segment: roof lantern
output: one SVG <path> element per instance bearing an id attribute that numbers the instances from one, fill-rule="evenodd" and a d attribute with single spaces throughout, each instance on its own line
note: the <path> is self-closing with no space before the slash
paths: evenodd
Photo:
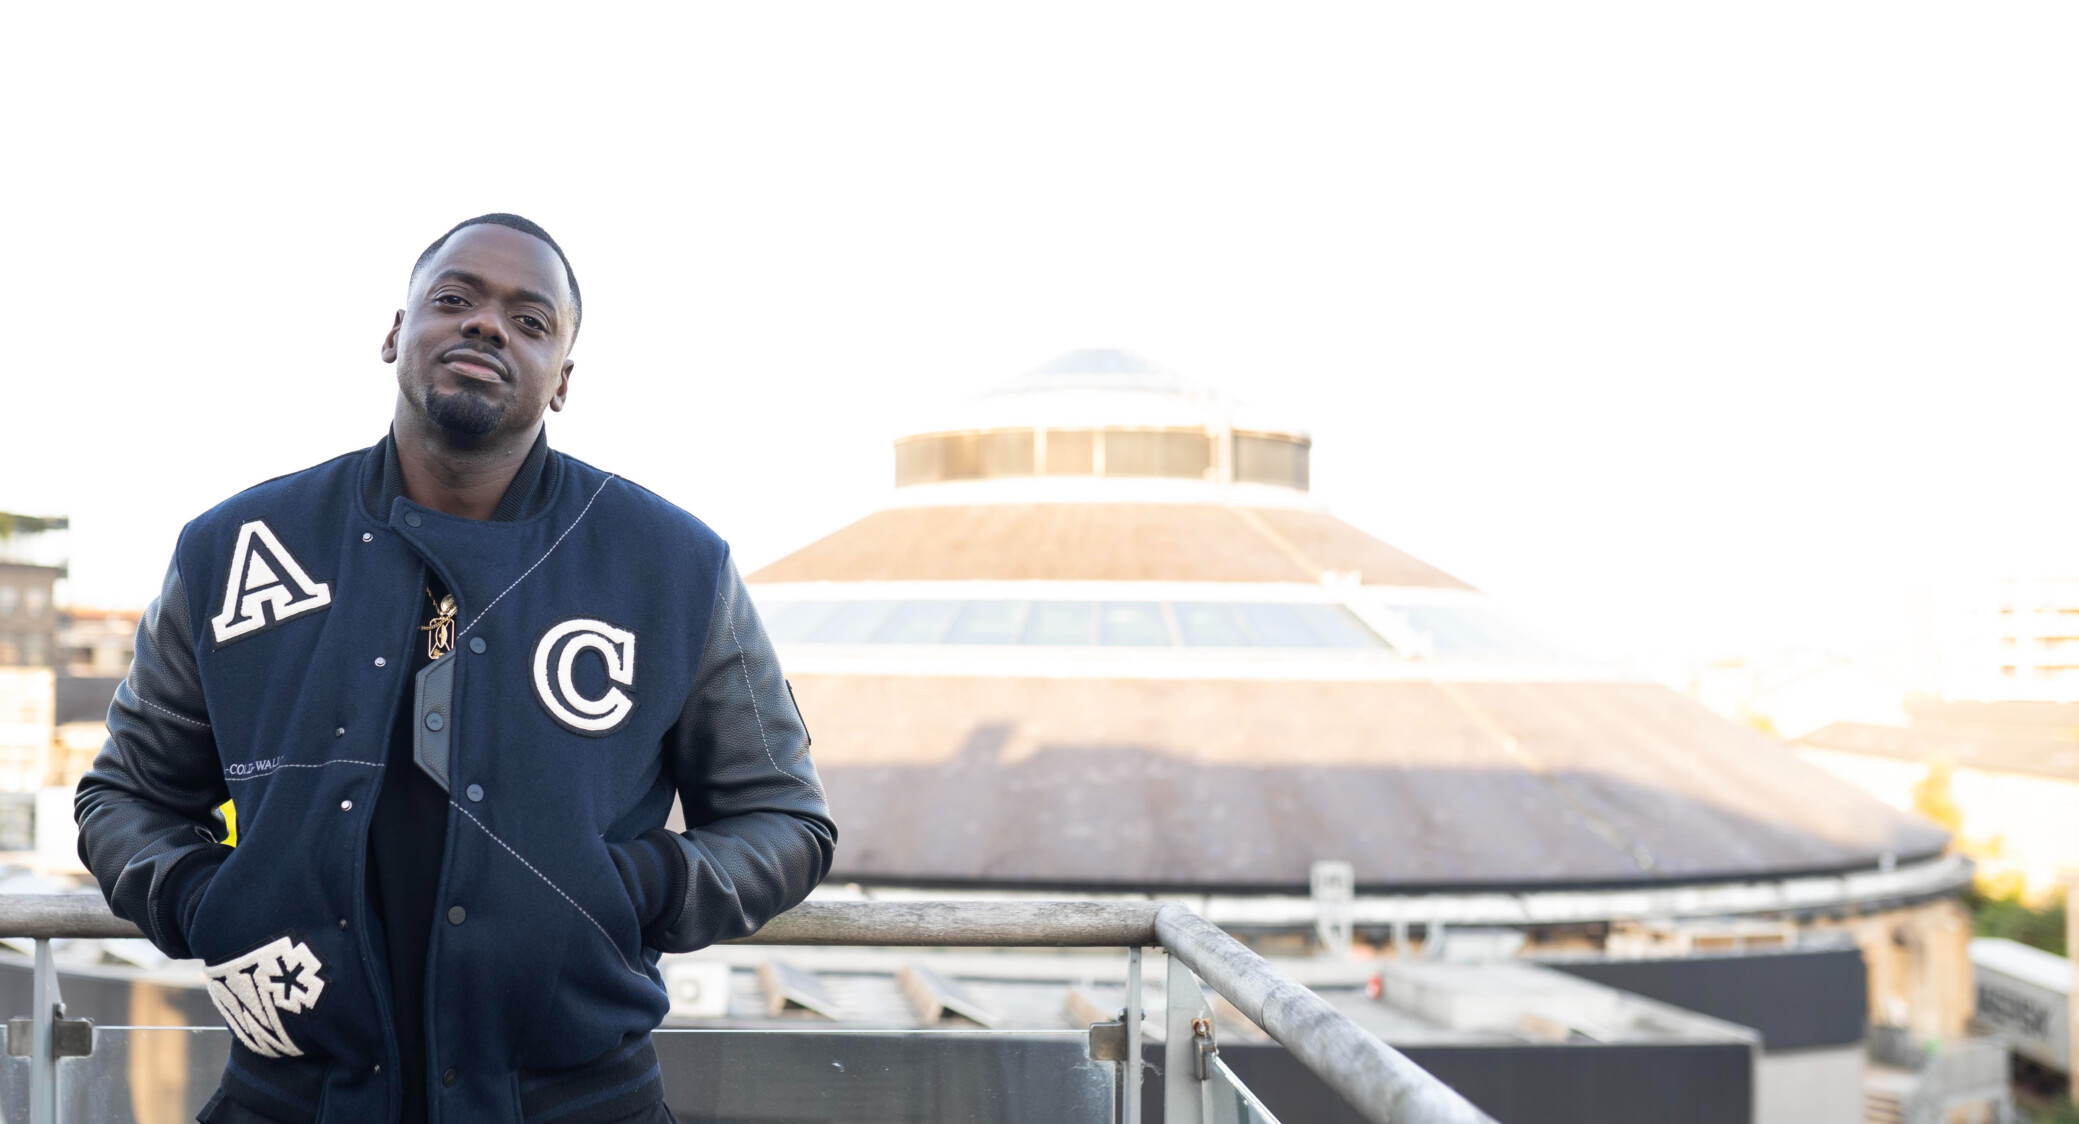
<path id="1" fill-rule="evenodd" d="M 948 407 L 895 442 L 897 488 L 1013 480 L 1179 482 L 1217 486 L 1261 486 L 1302 494 L 1308 490 L 1311 440 L 1304 429 L 1281 422 L 1215 391 L 1192 385 L 1147 358 L 1123 349 L 1072 350 L 987 392 Z"/>

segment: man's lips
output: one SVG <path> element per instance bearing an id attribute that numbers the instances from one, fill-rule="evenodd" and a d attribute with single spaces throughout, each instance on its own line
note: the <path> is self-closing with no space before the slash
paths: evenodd
<path id="1" fill-rule="evenodd" d="M 441 355 L 441 361 L 457 373 L 466 377 L 487 381 L 503 381 L 509 372 L 504 363 L 495 355 L 470 348 L 455 348 Z"/>

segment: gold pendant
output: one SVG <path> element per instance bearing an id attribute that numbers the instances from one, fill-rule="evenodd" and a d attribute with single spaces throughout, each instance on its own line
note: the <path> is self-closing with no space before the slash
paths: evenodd
<path id="1" fill-rule="evenodd" d="M 457 608 L 454 598 L 449 595 L 441 597 L 436 604 L 436 614 L 428 625 L 421 626 L 420 631 L 428 632 L 428 659 L 437 660 L 453 649 L 455 638 L 454 628 Z M 432 593 L 427 589 L 428 598 L 432 601 Z"/>

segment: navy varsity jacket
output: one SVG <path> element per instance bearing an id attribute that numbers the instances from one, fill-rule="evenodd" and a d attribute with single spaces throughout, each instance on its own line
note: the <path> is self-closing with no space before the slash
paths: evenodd
<path id="1" fill-rule="evenodd" d="M 648 1036 L 669 1007 L 656 957 L 747 934 L 804 898 L 829 870 L 836 834 L 807 747 L 807 732 L 724 542 L 693 517 L 642 488 L 556 452 L 554 485 L 539 512 L 504 523 L 458 519 L 382 493 L 383 443 L 235 495 L 185 527 L 161 593 L 141 624 L 135 662 L 109 713 L 109 740 L 77 791 L 81 854 L 116 914 L 134 922 L 168 955 L 205 961 L 208 991 L 236 1038 L 222 1087 L 202 1117 L 211 1124 L 357 1122 L 391 1119 L 400 1101 L 383 935 L 366 893 L 367 843 L 397 706 L 413 707 L 416 764 L 448 791 L 450 813 L 425 985 L 428 1095 L 432 1120 L 580 1123 L 610 1119 L 660 1080 Z M 458 602 L 455 653 L 409 676 L 422 572 L 430 566 Z M 235 797 L 239 845 L 222 845 L 216 807 Z M 677 794 L 688 830 L 662 829 Z"/>

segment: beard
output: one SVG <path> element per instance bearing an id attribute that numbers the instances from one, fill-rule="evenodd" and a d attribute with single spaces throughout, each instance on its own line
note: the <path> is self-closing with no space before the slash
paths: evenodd
<path id="1" fill-rule="evenodd" d="M 492 435 L 504 421 L 510 405 L 510 396 L 494 401 L 485 396 L 466 391 L 445 393 L 428 388 L 424 400 L 425 411 L 429 420 L 445 433 L 468 442 Z"/>

